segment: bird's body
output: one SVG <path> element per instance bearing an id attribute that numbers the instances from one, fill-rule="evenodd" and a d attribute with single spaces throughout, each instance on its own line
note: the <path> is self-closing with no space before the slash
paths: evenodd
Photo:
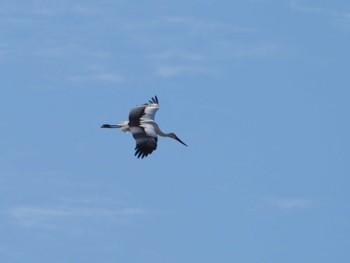
<path id="1" fill-rule="evenodd" d="M 116 125 L 105 124 L 100 127 L 103 128 L 117 128 L 124 132 L 131 132 L 136 142 L 135 152 L 135 156 L 143 158 L 152 153 L 157 147 L 157 143 L 158 139 L 157 135 L 164 137 L 169 137 L 174 139 L 187 146 L 184 142 L 183 142 L 173 133 L 163 133 L 155 121 L 155 114 L 159 108 L 159 104 L 157 96 L 155 96 L 147 103 L 138 106 L 132 109 L 129 114 L 129 121 L 123 121 Z"/>

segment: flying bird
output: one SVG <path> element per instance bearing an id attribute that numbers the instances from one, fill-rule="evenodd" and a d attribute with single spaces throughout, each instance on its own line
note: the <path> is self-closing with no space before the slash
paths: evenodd
<path id="1" fill-rule="evenodd" d="M 176 140 L 186 146 L 187 146 L 184 142 L 179 139 L 174 133 L 163 133 L 160 129 L 158 125 L 155 121 L 155 115 L 159 107 L 159 102 L 157 96 L 154 96 L 149 102 L 138 106 L 132 109 L 129 114 L 129 120 L 123 121 L 118 124 L 114 125 L 108 124 L 103 124 L 100 128 L 117 128 L 124 132 L 131 132 L 136 142 L 135 153 L 134 155 L 138 158 L 143 158 L 147 156 L 153 152 L 157 147 L 157 142 L 158 140 L 157 135 L 164 137 L 168 137 Z"/>

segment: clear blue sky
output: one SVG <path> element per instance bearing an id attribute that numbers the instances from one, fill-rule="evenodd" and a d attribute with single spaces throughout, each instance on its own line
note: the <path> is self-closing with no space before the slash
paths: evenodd
<path id="1" fill-rule="evenodd" d="M 350 57 L 350 1 L 317 0 L 177 1 L 89 1 L 85 0 L 37 1 L 0 0 L 0 17 L 0 261 L 8 263 L 27 262 L 74 262 L 176 263 L 180 262 L 309 263 L 350 262 L 350 195 L 349 139 Z M 156 94 L 161 106 L 156 119 L 164 132 L 175 132 L 189 147 L 167 138 L 160 138 L 157 151 L 143 160 L 134 158 L 134 141 L 131 135 L 112 130 L 99 129 L 102 123 L 116 123 L 127 118 L 130 109 L 138 104 L 146 102 Z"/>

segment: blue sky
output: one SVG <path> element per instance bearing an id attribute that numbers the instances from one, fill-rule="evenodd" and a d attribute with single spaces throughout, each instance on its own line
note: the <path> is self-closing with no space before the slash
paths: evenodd
<path id="1" fill-rule="evenodd" d="M 348 1 L 275 0 L 218 1 L 85 1 L 25 1 L 1 0 L 0 5 L 0 73 L 1 85 L 0 108 L 0 262 L 103 262 L 150 262 L 154 263 L 197 262 L 286 262 L 346 262 L 350 260 L 349 158 L 350 6 Z M 163 131 L 176 133 L 189 147 L 166 138 L 160 138 L 157 151 L 142 161 L 134 157 L 134 141 L 131 135 L 112 130 L 99 129 L 101 124 L 118 122 L 127 118 L 129 110 L 137 104 L 146 102 L 156 94 L 161 106 L 156 118 Z"/>

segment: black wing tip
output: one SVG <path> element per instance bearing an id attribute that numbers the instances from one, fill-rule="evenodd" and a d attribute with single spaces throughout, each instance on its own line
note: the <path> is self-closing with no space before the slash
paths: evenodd
<path id="1" fill-rule="evenodd" d="M 159 103 L 157 96 L 155 94 L 155 96 L 150 99 L 152 100 L 149 100 L 149 104 L 150 103 L 160 104 Z"/>
<path id="2" fill-rule="evenodd" d="M 152 150 L 148 150 L 140 149 L 137 145 L 135 148 L 135 152 L 134 156 L 136 156 L 138 158 L 144 159 L 142 158 L 146 157 L 154 151 Z"/>
<path id="3" fill-rule="evenodd" d="M 144 159 L 143 158 L 148 156 L 150 154 L 148 153 L 142 152 L 138 150 L 137 149 L 134 155 L 135 156 L 138 158 Z"/>

